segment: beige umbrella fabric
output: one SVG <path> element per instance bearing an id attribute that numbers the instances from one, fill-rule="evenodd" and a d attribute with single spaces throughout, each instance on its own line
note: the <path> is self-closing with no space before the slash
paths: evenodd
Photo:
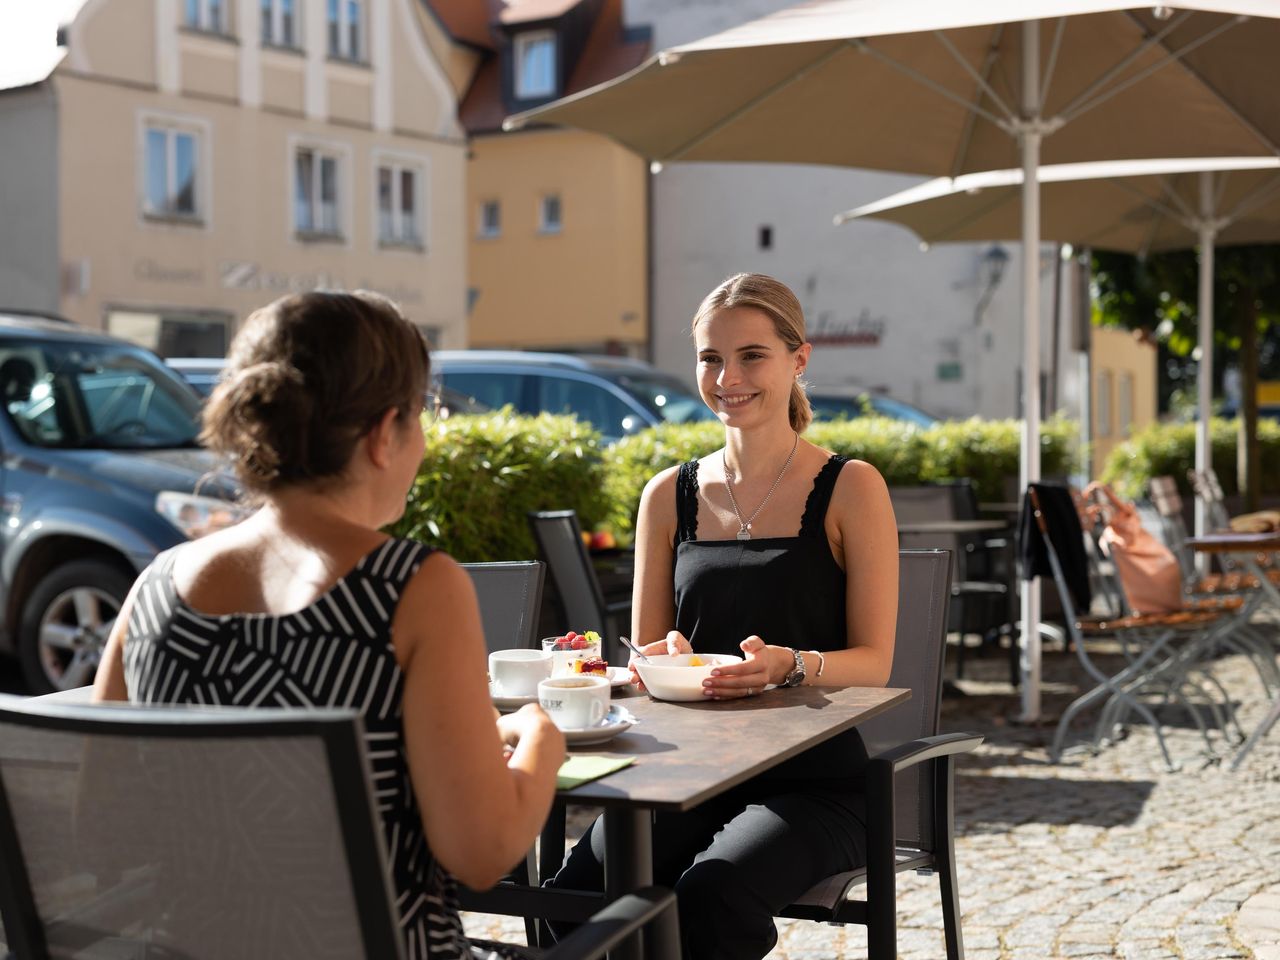
<path id="1" fill-rule="evenodd" d="M 1274 0 L 1186 0 L 1143 7 L 1112 0 L 990 0 L 966 5 L 954 0 L 812 0 L 706 39 L 662 52 L 628 75 L 561 101 L 507 119 L 508 130 L 534 122 L 566 125 L 603 133 L 656 162 L 731 161 L 819 163 L 948 176 L 1020 164 L 1024 172 L 1021 203 L 1024 410 L 1020 455 L 1020 486 L 1039 478 L 1039 218 L 1039 164 L 1162 156 L 1225 155 L 1280 156 L 1280 118 L 1271 93 L 1280 87 L 1280 5 Z M 1033 586 L 1021 596 L 1023 719 L 1039 717 L 1039 592 Z"/>
<path id="2" fill-rule="evenodd" d="M 545 122 L 596 130 L 655 161 L 730 161 L 819 163 L 945 176 L 1020 165 L 1012 128 L 1022 116 L 1019 65 L 1022 60 L 1021 21 L 1038 20 L 1042 63 L 1043 163 L 1060 163 L 1122 158 L 1280 154 L 1280 116 L 1273 95 L 1280 85 L 1280 6 L 1273 0 L 1189 0 L 1162 6 L 1087 0 L 990 0 L 969 4 L 946 0 L 828 0 L 798 5 L 711 37 L 662 52 L 629 74 L 575 96 L 507 119 L 509 129 Z"/>

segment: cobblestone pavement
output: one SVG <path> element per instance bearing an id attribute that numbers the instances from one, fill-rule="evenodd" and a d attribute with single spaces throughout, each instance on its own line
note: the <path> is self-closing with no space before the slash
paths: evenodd
<path id="1" fill-rule="evenodd" d="M 968 657 L 968 678 L 958 684 L 968 695 L 944 700 L 944 730 L 975 730 L 988 736 L 980 751 L 961 760 L 956 777 L 957 854 L 966 956 L 971 960 L 1035 960 L 1121 958 L 1128 960 L 1280 960 L 1280 726 L 1256 748 L 1238 772 L 1205 758 L 1203 740 L 1188 716 L 1169 715 L 1166 731 L 1171 753 L 1184 764 L 1176 773 L 1166 771 L 1149 728 L 1136 726 L 1124 740 L 1094 755 L 1083 749 L 1069 750 L 1059 765 L 1049 764 L 1047 749 L 1054 726 L 1019 726 L 1007 720 L 1019 711 L 1002 656 Z M 900 960 L 934 960 L 945 956 L 936 877 L 899 877 Z M 779 921 L 779 941 L 769 960 L 850 960 L 866 957 L 865 931 L 800 921 Z M 1238 703 L 1239 720 L 1247 732 L 1267 708 L 1257 675 L 1241 657 L 1223 659 L 1213 670 Z M 1073 654 L 1045 653 L 1044 714 L 1054 720 L 1080 689 L 1081 673 Z M 521 922 L 469 914 L 466 925 L 473 935 L 524 942 Z"/>

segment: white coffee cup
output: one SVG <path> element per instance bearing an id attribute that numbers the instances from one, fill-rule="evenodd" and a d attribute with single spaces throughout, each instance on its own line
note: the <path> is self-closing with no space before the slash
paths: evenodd
<path id="1" fill-rule="evenodd" d="M 495 651 L 489 654 L 488 665 L 493 695 L 504 697 L 532 697 L 537 695 L 539 682 L 551 675 L 552 657 L 544 651 L 532 649 L 509 649 Z"/>
<path id="2" fill-rule="evenodd" d="M 568 677 L 552 677 L 538 682 L 538 703 L 560 729 L 581 729 L 593 726 L 601 722 L 608 712 L 611 687 L 609 680 L 599 675 L 581 675 Z"/>

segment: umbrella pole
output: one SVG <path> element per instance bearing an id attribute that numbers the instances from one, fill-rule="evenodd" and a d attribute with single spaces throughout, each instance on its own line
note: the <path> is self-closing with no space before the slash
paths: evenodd
<path id="1" fill-rule="evenodd" d="M 1041 140 L 1039 76 L 1039 22 L 1027 21 L 1022 24 L 1022 90 L 1023 120 L 1018 126 L 1018 138 L 1023 170 L 1022 193 L 1023 342 L 1023 417 L 1020 456 L 1020 487 L 1024 495 L 1028 485 L 1040 479 L 1039 421 L 1040 413 L 1040 348 L 1039 325 L 1040 291 L 1039 262 L 1040 220 L 1040 195 L 1038 172 Z M 1041 599 L 1038 579 L 1024 581 L 1020 600 L 1021 638 L 1021 721 L 1032 722 L 1040 717 L 1041 656 L 1039 626 L 1041 617 Z"/>
<path id="2" fill-rule="evenodd" d="M 1214 174 L 1205 170 L 1200 175 L 1199 270 L 1198 336 L 1200 357 L 1197 366 L 1198 412 L 1196 427 L 1195 465 L 1196 471 L 1205 471 L 1211 467 L 1211 431 L 1213 364 L 1214 302 L 1213 284 L 1216 234 L 1217 227 L 1214 208 Z M 1199 536 L 1207 532 L 1207 513 L 1204 502 L 1198 496 L 1195 501 L 1195 533 Z"/>

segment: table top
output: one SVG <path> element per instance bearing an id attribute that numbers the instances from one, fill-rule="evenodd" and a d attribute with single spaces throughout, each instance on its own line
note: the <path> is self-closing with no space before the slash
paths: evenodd
<path id="1" fill-rule="evenodd" d="M 900 534 L 961 534 L 1002 531 L 1008 529 L 1008 523 L 1000 520 L 947 520 L 940 521 L 900 522 L 897 527 Z"/>
<path id="2" fill-rule="evenodd" d="M 1207 553 L 1218 553 L 1239 552 L 1243 553 L 1280 551 L 1280 532 L 1258 533 L 1248 533 L 1226 530 L 1213 532 L 1200 536 L 1188 538 L 1186 542 L 1196 551 Z"/>
<path id="3" fill-rule="evenodd" d="M 910 698 L 910 689 L 806 686 L 788 689 L 774 689 L 755 697 L 715 702 L 679 703 L 656 701 L 645 695 L 615 697 L 614 702 L 629 709 L 640 722 L 608 743 L 577 747 L 574 752 L 617 757 L 636 757 L 636 762 L 624 769 L 560 794 L 567 801 L 606 806 L 632 806 L 684 811 Z"/>

